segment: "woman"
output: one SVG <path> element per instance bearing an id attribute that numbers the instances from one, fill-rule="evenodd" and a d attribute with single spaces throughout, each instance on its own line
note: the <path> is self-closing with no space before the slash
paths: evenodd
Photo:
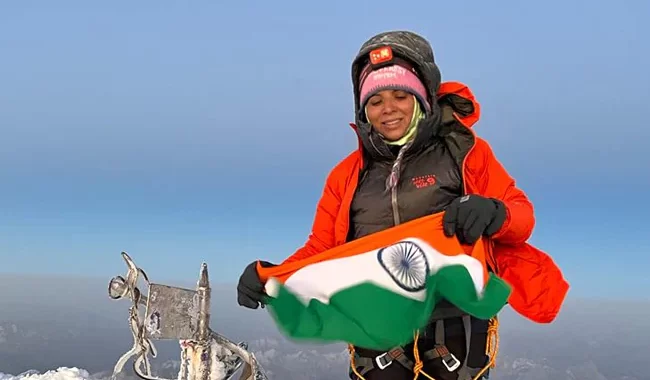
<path id="1" fill-rule="evenodd" d="M 519 285 L 526 282 L 563 281 L 551 264 L 538 264 L 548 258 L 525 243 L 531 234 L 534 224 L 533 206 L 495 157 L 488 144 L 474 134 L 470 127 L 478 120 L 480 109 L 468 87 L 456 82 L 441 83 L 431 46 L 424 38 L 411 32 L 393 31 L 376 35 L 363 44 L 352 65 L 356 120 L 352 126 L 359 138 L 359 149 L 340 162 L 329 175 L 316 212 L 313 228 L 307 243 L 287 259 L 285 263 L 311 256 L 347 242 L 428 215 L 444 211 L 444 229 L 447 236 L 456 235 L 461 243 L 473 245 L 481 236 L 489 237 L 499 252 L 499 245 L 518 248 L 517 255 L 528 254 L 524 261 L 536 263 L 536 268 L 523 268 L 519 272 L 512 265 L 521 265 L 509 255 L 491 262 L 494 271 L 505 265 L 514 272 L 505 277 L 519 292 L 510 305 L 537 321 L 553 319 L 566 289 L 558 284 L 552 304 L 541 305 L 529 300 L 531 291 L 534 298 L 543 292 L 541 285 L 534 289 Z M 470 380 L 487 364 L 486 346 L 488 322 L 464 316 L 458 309 L 441 307 L 435 309 L 446 316 L 433 317 L 431 328 L 418 342 L 419 351 L 423 352 L 424 372 L 438 380 Z M 355 346 L 354 370 L 350 371 L 350 379 L 413 379 L 412 343 L 388 355 Z M 238 303 L 246 307 L 255 308 L 264 301 L 262 287 L 252 262 L 241 276 L 238 288 Z"/>

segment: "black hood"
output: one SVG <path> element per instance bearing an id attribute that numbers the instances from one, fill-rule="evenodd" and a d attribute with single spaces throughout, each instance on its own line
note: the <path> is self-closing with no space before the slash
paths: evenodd
<path id="1" fill-rule="evenodd" d="M 368 64 L 370 52 L 381 47 L 390 46 L 394 56 L 406 60 L 412 65 L 425 86 L 427 91 L 428 101 L 433 105 L 436 101 L 436 95 L 441 82 L 441 75 L 434 59 L 433 49 L 428 41 L 418 34 L 408 31 L 388 31 L 376 35 L 364 42 L 359 51 L 352 64 L 352 75 L 355 109 L 355 118 L 357 123 L 361 123 L 361 120 L 366 119 L 360 113 L 360 94 L 359 77 L 364 67 Z M 438 110 L 434 107 L 434 113 Z"/>

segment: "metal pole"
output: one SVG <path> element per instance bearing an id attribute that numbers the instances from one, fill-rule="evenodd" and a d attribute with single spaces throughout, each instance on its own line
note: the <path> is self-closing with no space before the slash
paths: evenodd
<path id="1" fill-rule="evenodd" d="M 211 292 L 207 267 L 207 263 L 203 263 L 201 267 L 199 280 L 197 286 L 197 291 L 199 299 L 199 309 L 197 339 L 197 348 L 200 354 L 197 371 L 191 371 L 195 374 L 196 378 L 191 380 L 209 380 L 211 365 L 211 346 L 209 341 L 210 331 L 210 298 Z"/>
<path id="2" fill-rule="evenodd" d="M 199 297 L 199 307 L 200 313 L 198 323 L 198 340 L 201 342 L 207 342 L 209 338 L 210 314 L 210 302 L 211 292 L 208 273 L 207 264 L 203 263 L 201 267 L 200 276 L 198 283 L 197 290 Z"/>

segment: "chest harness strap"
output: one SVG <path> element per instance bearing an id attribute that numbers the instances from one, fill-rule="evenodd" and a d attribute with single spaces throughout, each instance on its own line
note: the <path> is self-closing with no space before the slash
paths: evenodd
<path id="1" fill-rule="evenodd" d="M 364 375 L 375 369 L 382 370 L 396 362 L 408 369 L 413 371 L 415 375 L 414 379 L 418 379 L 420 374 L 431 380 L 436 379 L 422 370 L 422 361 L 429 361 L 434 359 L 441 358 L 442 363 L 449 372 L 457 371 L 459 380 L 479 380 L 488 378 L 487 372 L 490 368 L 494 368 L 498 349 L 498 321 L 496 317 L 489 321 L 485 353 L 489 358 L 488 363 L 482 368 L 469 367 L 467 362 L 473 348 L 471 344 L 472 328 L 471 317 L 465 314 L 461 316 L 465 332 L 466 354 L 462 362 L 451 353 L 445 345 L 445 318 L 434 320 L 434 348 L 419 353 L 417 346 L 419 333 L 414 334 L 414 353 L 415 363 L 405 355 L 404 347 L 396 347 L 373 358 L 356 355 L 353 345 L 349 345 L 351 370 L 356 376 L 358 380 L 365 380 Z"/>

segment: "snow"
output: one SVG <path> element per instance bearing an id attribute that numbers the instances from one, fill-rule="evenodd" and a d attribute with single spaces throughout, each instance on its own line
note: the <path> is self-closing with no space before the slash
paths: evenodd
<path id="1" fill-rule="evenodd" d="M 74 367 L 73 368 L 61 367 L 55 370 L 51 370 L 41 374 L 36 371 L 28 371 L 16 376 L 5 374 L 0 372 L 0 380 L 87 380 L 93 378 L 88 371 Z"/>
<path id="2" fill-rule="evenodd" d="M 16 375 L 7 374 L 0 372 L 0 380 L 108 380 L 108 377 L 100 377 L 97 375 L 93 376 L 86 370 L 75 367 L 60 367 L 55 370 L 50 370 L 44 373 L 40 373 L 35 370 L 29 370 L 20 374 Z M 211 343 L 211 355 L 210 380 L 220 380 L 225 378 L 227 372 L 226 365 L 220 359 L 224 357 L 230 356 L 234 353 L 215 342 Z M 185 347 L 187 351 L 188 357 L 192 362 L 197 363 L 201 361 L 200 357 L 202 350 L 194 350 L 193 344 Z M 191 365 L 189 377 L 192 377 L 191 371 L 193 369 Z"/>
<path id="3" fill-rule="evenodd" d="M 232 355 L 232 352 L 214 342 L 211 345 L 211 361 L 210 376 L 210 380 L 217 380 L 224 379 L 227 374 L 227 369 L 225 364 L 218 358 Z"/>

